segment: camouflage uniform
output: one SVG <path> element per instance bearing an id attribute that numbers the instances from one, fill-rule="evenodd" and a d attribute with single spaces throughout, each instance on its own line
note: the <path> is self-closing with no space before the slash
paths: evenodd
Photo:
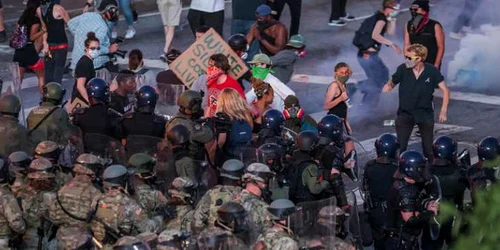
<path id="1" fill-rule="evenodd" d="M 265 249 L 280 250 L 298 250 L 299 248 L 298 242 L 293 238 L 291 231 L 287 228 L 277 224 L 275 226 L 267 229 L 257 240 L 257 243 L 265 245 Z"/>
<path id="2" fill-rule="evenodd" d="M 217 185 L 206 193 L 201 199 L 198 204 L 195 210 L 194 215 L 194 227 L 198 230 L 204 228 L 208 225 L 212 225 L 217 217 L 217 210 L 223 203 L 235 200 L 239 193 L 241 193 L 242 189 L 241 187 L 237 186 L 221 185 Z"/>
<path id="3" fill-rule="evenodd" d="M 243 241 L 234 235 L 232 233 L 221 228 L 213 225 L 209 226 L 211 227 L 206 228 L 199 234 L 197 238 L 198 244 L 199 249 L 247 249 L 247 247 Z M 215 238 L 218 240 L 215 242 L 208 239 L 213 239 Z M 215 243 L 215 246 L 211 245 Z M 224 245 L 226 247 L 220 247 Z"/>
<path id="4" fill-rule="evenodd" d="M 62 230 L 58 230 L 56 237 L 57 241 L 57 249 L 63 250 L 84 249 L 95 249 L 90 247 L 94 246 L 92 239 L 92 235 L 90 231 L 84 227 L 74 226 L 70 226 Z"/>
<path id="5" fill-rule="evenodd" d="M 0 249 L 9 249 L 8 245 L 10 237 L 11 239 L 14 234 L 23 234 L 26 229 L 26 224 L 23 218 L 22 211 L 18 204 L 16 199 L 7 186 L 9 184 L 2 184 L 0 187 Z"/>
<path id="6" fill-rule="evenodd" d="M 55 169 L 55 181 L 58 188 L 63 186 L 72 179 L 72 175 L 69 171 L 59 164 L 59 159 L 61 151 L 57 143 L 53 141 L 43 141 L 38 143 L 35 149 L 35 158 L 44 158 L 50 161 Z"/>
<path id="7" fill-rule="evenodd" d="M 262 198 L 255 195 L 244 189 L 239 196 L 239 201 L 243 206 L 248 214 L 248 218 L 251 223 L 256 226 L 257 234 L 258 235 L 266 230 L 270 225 L 268 219 L 266 221 L 268 204 L 262 200 Z"/>
<path id="8" fill-rule="evenodd" d="M 36 144 L 40 143 L 39 142 L 48 140 L 53 141 L 60 145 L 66 145 L 68 142 L 70 131 L 70 126 L 71 126 L 67 112 L 62 108 L 50 102 L 42 102 L 40 106 L 33 109 L 29 114 L 27 118 L 27 125 L 28 129 L 33 129 L 52 109 L 56 110 L 48 117 L 32 132 L 31 137 L 32 141 Z"/>
<path id="9" fill-rule="evenodd" d="M 151 186 L 144 183 L 136 185 L 135 189 L 135 193 L 133 197 L 138 204 L 144 209 L 144 213 L 150 218 L 158 214 L 158 210 L 162 208 L 167 206 L 168 199 L 159 191 L 152 188 Z"/>
<path id="10" fill-rule="evenodd" d="M 176 203 L 170 205 L 175 205 L 176 213 L 176 217 L 168 222 L 165 227 L 165 230 L 175 230 L 179 231 L 183 233 L 192 233 L 191 224 L 193 220 L 194 211 L 193 208 L 190 194 L 184 191 L 185 189 L 189 188 L 193 188 L 194 185 L 192 181 L 186 178 L 182 177 L 177 177 L 172 183 L 173 188 L 168 190 L 168 192 L 171 202 L 169 203 Z M 180 200 L 177 202 L 176 199 Z"/>
<path id="11" fill-rule="evenodd" d="M 144 242 L 136 237 L 129 236 L 125 236 L 123 237 L 122 237 L 114 244 L 113 249 L 128 249 L 141 250 L 150 249 L 145 242 Z"/>
<path id="12" fill-rule="evenodd" d="M 8 159 L 9 163 L 8 169 L 9 171 L 9 175 L 11 178 L 15 176 L 14 181 L 11 185 L 10 188 L 15 197 L 17 195 L 21 189 L 24 189 L 28 182 L 27 177 L 27 172 L 29 165 L 31 162 L 31 158 L 26 152 L 22 151 L 17 151 L 11 154 L 10 154 Z"/>
<path id="13" fill-rule="evenodd" d="M 20 124 L 19 125 L 18 119 L 12 116 L 2 115 L 0 117 L 0 155 L 7 156 L 16 151 L 32 152 L 32 147 L 30 141 L 28 137 L 28 132 L 26 128 Z"/>
<path id="14" fill-rule="evenodd" d="M 178 230 L 173 229 L 169 229 L 160 233 L 158 237 L 158 244 L 156 249 L 159 250 L 179 250 L 183 249 L 183 241 L 187 239 L 183 239 L 183 234 Z"/>

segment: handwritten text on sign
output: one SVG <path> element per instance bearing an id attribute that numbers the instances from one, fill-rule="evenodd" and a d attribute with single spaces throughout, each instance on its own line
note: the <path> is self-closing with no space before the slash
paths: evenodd
<path id="1" fill-rule="evenodd" d="M 193 44 L 180 56 L 173 62 L 171 69 L 182 82 L 189 88 L 199 75 L 205 74 L 210 56 L 221 53 L 227 56 L 229 63 L 231 67 L 228 73 L 235 79 L 237 79 L 247 72 L 248 68 L 243 61 L 228 45 L 223 39 L 214 29 L 211 29 Z"/>

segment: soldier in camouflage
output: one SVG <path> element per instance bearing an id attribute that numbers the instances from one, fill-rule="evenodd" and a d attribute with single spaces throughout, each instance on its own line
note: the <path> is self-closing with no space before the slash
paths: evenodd
<path id="1" fill-rule="evenodd" d="M 62 151 L 56 143 L 52 141 L 42 141 L 36 146 L 34 154 L 34 158 L 43 158 L 49 160 L 51 163 L 55 172 L 55 181 L 58 188 L 63 186 L 72 179 L 71 169 L 63 166 L 59 163 L 59 159 Z"/>
<path id="2" fill-rule="evenodd" d="M 190 132 L 187 127 L 181 124 L 179 124 L 174 126 L 170 126 L 166 134 L 168 142 L 170 142 L 171 147 L 173 155 L 173 161 L 176 173 L 177 176 L 189 178 L 197 184 L 199 177 L 199 167 L 195 163 L 194 158 L 190 155 L 189 151 L 190 137 Z"/>
<path id="3" fill-rule="evenodd" d="M 17 196 L 20 190 L 25 188 L 28 182 L 27 178 L 27 174 L 28 174 L 27 170 L 31 162 L 31 158 L 26 152 L 22 151 L 16 151 L 9 155 L 8 162 L 9 160 L 9 170 L 11 178 L 11 189 L 14 196 Z"/>
<path id="4" fill-rule="evenodd" d="M 158 237 L 158 244 L 156 249 L 159 250 L 182 250 L 186 248 L 186 240 L 190 237 L 178 230 L 174 229 L 170 229 L 162 232 Z"/>
<path id="5" fill-rule="evenodd" d="M 114 250 L 149 250 L 151 249 L 147 244 L 136 237 L 129 236 L 125 236 L 121 238 L 114 244 L 113 249 Z"/>
<path id="6" fill-rule="evenodd" d="M 208 191 L 200 200 L 195 210 L 194 217 L 194 231 L 199 232 L 208 225 L 213 224 L 216 219 L 217 210 L 226 202 L 233 201 L 242 190 L 241 185 L 241 177 L 244 170 L 244 163 L 236 159 L 232 159 L 225 162 L 222 167 L 220 176 L 222 179 L 222 185 L 217 185 Z"/>
<path id="7" fill-rule="evenodd" d="M 19 151 L 31 152 L 33 148 L 32 147 L 29 138 L 27 129 L 19 123 L 18 117 L 21 110 L 21 104 L 18 98 L 14 95 L 5 95 L 0 98 L 0 155 L 7 156 L 14 152 Z"/>
<path id="8" fill-rule="evenodd" d="M 248 241 L 248 230 L 247 215 L 243 206 L 235 202 L 231 201 L 223 204 L 217 211 L 217 218 L 213 224 L 203 230 L 198 236 L 198 247 L 201 249 L 226 249 L 224 246 L 230 247 L 232 249 L 247 249 L 245 241 Z"/>
<path id="9" fill-rule="evenodd" d="M 136 236 L 136 238 L 145 243 L 152 249 L 155 250 L 157 249 L 158 241 L 158 236 L 156 233 L 150 232 L 144 232 L 146 233 L 142 233 Z"/>
<path id="10" fill-rule="evenodd" d="M 23 237 L 23 243 L 22 245 L 24 249 L 46 249 L 49 242 L 55 234 L 56 229 L 49 220 L 49 206 L 55 202 L 55 187 L 53 169 L 52 164 L 46 159 L 35 159 L 30 163 L 28 177 L 29 181 L 27 187 L 21 190 L 17 198 L 21 200 L 24 220 L 27 222 L 27 229 Z"/>
<path id="11" fill-rule="evenodd" d="M 145 214 L 150 218 L 161 214 L 161 210 L 167 206 L 168 199 L 161 192 L 156 189 L 155 159 L 149 155 L 144 153 L 138 153 L 131 156 L 128 163 L 129 165 L 129 169 L 132 169 L 134 173 L 133 178 L 133 189 L 134 191 L 132 196 L 135 200 L 142 208 Z"/>
<path id="12" fill-rule="evenodd" d="M 92 240 L 92 235 L 90 231 L 86 227 L 74 226 L 70 226 L 62 230 L 58 230 L 56 237 L 57 241 L 57 249 L 72 250 L 92 250 L 96 249 L 94 244 Z"/>
<path id="13" fill-rule="evenodd" d="M 341 233 L 342 229 L 342 224 L 344 220 L 345 212 L 341 208 L 332 205 L 323 207 L 319 212 L 317 222 L 313 228 L 313 233 L 316 237 L 308 243 L 308 248 L 318 247 L 322 247 L 323 249 L 342 250 L 355 250 L 355 247 L 347 242 L 335 236 L 337 234 Z"/>
<path id="14" fill-rule="evenodd" d="M 6 250 L 11 248 L 9 247 L 19 244 L 15 239 L 19 239 L 19 235 L 23 235 L 26 229 L 26 224 L 23 218 L 22 210 L 19 206 L 15 197 L 9 188 L 9 183 L 10 175 L 6 160 L 0 157 L 0 250 Z"/>
<path id="15" fill-rule="evenodd" d="M 272 224 L 265 232 L 258 237 L 256 244 L 253 249 L 256 250 L 298 250 L 299 248 L 298 242 L 294 238 L 293 233 L 289 226 L 287 222 L 290 216 L 295 212 L 296 208 L 292 201 L 285 199 L 279 199 L 272 202 L 268 208 L 268 214 Z"/>
<path id="16" fill-rule="evenodd" d="M 101 159 L 94 155 L 88 154 L 81 154 L 76 160 L 73 170 L 75 177 L 58 191 L 56 195 L 56 202 L 51 204 L 49 212 L 51 220 L 53 223 L 59 226 L 59 231 L 64 231 L 67 227 L 75 226 L 86 227 L 89 220 L 89 215 L 93 208 L 91 205 L 93 199 L 103 193 L 95 186 L 96 178 L 96 172 L 104 166 Z"/>
<path id="17" fill-rule="evenodd" d="M 149 219 L 137 202 L 126 193 L 125 189 L 129 175 L 128 171 L 124 166 L 118 165 L 113 165 L 106 168 L 103 174 L 103 181 L 105 193 L 95 197 L 91 206 L 96 210 L 92 212 L 93 216 L 91 226 L 95 239 L 104 245 L 110 246 L 116 242 L 122 236 L 136 235 L 143 232 L 158 232 L 162 221 L 157 218 Z"/>
<path id="18" fill-rule="evenodd" d="M 266 230 L 270 225 L 268 220 L 266 220 L 268 204 L 265 202 L 263 197 L 267 197 L 269 199 L 271 195 L 268 186 L 269 179 L 273 173 L 266 164 L 258 163 L 252 163 L 246 168 L 245 173 L 242 178 L 245 188 L 239 195 L 238 199 L 248 213 L 248 217 L 250 229 L 250 241 L 254 242 L 260 234 Z"/>
<path id="19" fill-rule="evenodd" d="M 70 125 L 69 116 L 64 108 L 60 106 L 66 91 L 61 84 L 54 82 L 50 82 L 43 86 L 43 92 L 42 101 L 39 107 L 34 108 L 29 114 L 27 118 L 27 126 L 31 131 L 31 138 L 34 144 L 49 140 L 55 142 L 60 145 L 66 145 L 68 142 L 70 131 Z"/>
<path id="20" fill-rule="evenodd" d="M 193 206 L 194 202 L 192 199 L 192 194 L 194 191 L 194 183 L 190 179 L 183 177 L 178 177 L 173 180 L 172 184 L 172 188 L 168 189 L 169 200 L 168 204 L 171 206 L 175 206 L 175 211 L 176 217 L 168 222 L 165 227 L 165 230 L 174 230 L 174 229 L 187 234 L 192 234 L 191 226 L 193 219 L 194 211 Z"/>

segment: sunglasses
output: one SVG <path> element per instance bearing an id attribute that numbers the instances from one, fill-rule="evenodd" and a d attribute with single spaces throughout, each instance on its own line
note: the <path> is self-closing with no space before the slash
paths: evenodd
<path id="1" fill-rule="evenodd" d="M 416 60 L 421 57 L 418 56 L 405 56 L 406 59 L 412 60 Z"/>
<path id="2" fill-rule="evenodd" d="M 98 47 L 89 47 L 90 50 L 99 50 L 102 48 Z"/>

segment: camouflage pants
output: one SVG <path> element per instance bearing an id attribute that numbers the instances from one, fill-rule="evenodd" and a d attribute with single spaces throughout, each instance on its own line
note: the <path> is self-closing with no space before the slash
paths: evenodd
<path id="1" fill-rule="evenodd" d="M 29 228 L 25 233 L 23 237 L 23 245 L 21 249 L 38 249 L 39 240 L 38 231 L 36 228 Z M 41 245 L 42 243 L 42 249 L 47 250 L 56 250 L 57 248 L 57 244 L 56 239 L 50 240 L 52 241 L 47 241 L 47 239 L 43 240 L 42 239 Z"/>

